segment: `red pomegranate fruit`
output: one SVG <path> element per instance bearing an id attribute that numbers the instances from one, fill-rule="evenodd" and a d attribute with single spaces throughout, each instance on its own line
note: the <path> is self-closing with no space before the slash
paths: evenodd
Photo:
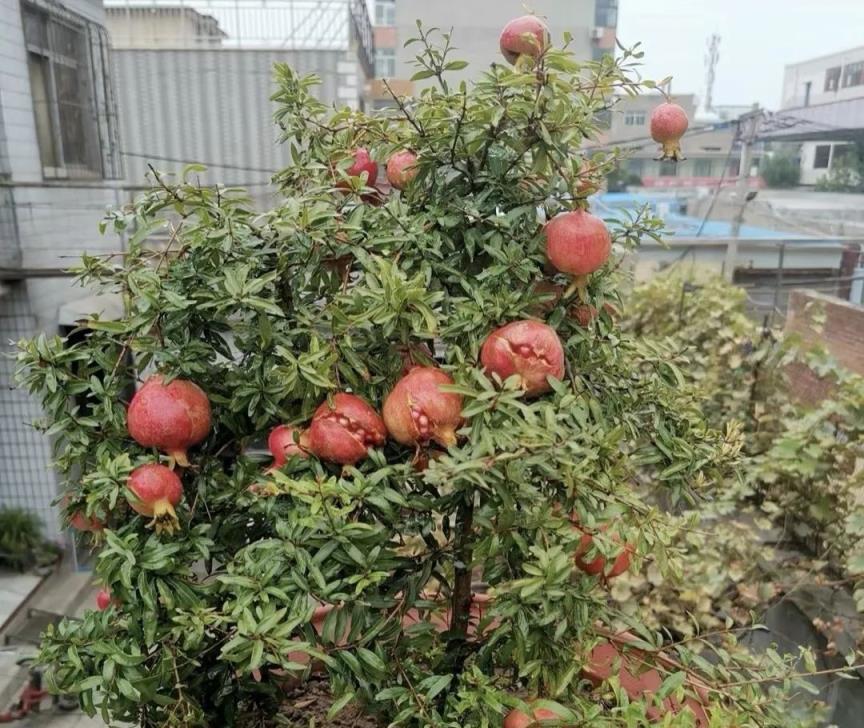
<path id="1" fill-rule="evenodd" d="M 353 161 L 350 167 L 346 170 L 346 174 L 351 177 L 359 177 L 365 172 L 366 178 L 364 184 L 367 187 L 375 187 L 375 183 L 378 175 L 378 166 L 376 162 L 372 160 L 368 150 L 362 147 L 359 147 L 353 151 Z M 342 187 L 348 186 L 342 180 L 338 186 Z"/>
<path id="2" fill-rule="evenodd" d="M 113 600 L 109 591 L 105 589 L 100 589 L 95 598 L 97 609 L 100 611 L 104 611 L 110 607 Z"/>
<path id="3" fill-rule="evenodd" d="M 286 425 L 280 425 L 272 430 L 268 438 L 268 447 L 273 457 L 273 462 L 266 472 L 271 472 L 279 469 L 284 466 L 290 457 L 307 458 L 308 440 L 306 433 Z M 297 435 L 295 440 L 295 431 Z"/>
<path id="4" fill-rule="evenodd" d="M 144 447 L 154 447 L 168 454 L 174 462 L 184 467 L 189 465 L 187 449 L 205 440 L 209 432 L 211 423 L 211 411 L 207 395 L 195 384 L 186 380 L 176 379 L 166 385 L 159 374 L 149 378 L 133 397 L 127 412 L 127 425 L 130 436 Z"/>
<path id="5" fill-rule="evenodd" d="M 514 65 L 521 56 L 525 56 L 537 59 L 550 44 L 550 35 L 548 27 L 544 21 L 537 16 L 528 14 L 514 19 L 507 23 L 500 34 L 499 43 L 500 49 L 506 60 Z"/>
<path id="6" fill-rule="evenodd" d="M 387 178 L 393 188 L 400 190 L 404 190 L 413 180 L 416 176 L 418 171 L 416 167 L 417 157 L 413 152 L 406 150 L 394 153 L 387 162 L 386 170 Z"/>
<path id="7" fill-rule="evenodd" d="M 634 548 L 631 544 L 625 544 L 615 557 L 610 566 L 605 556 L 599 554 L 588 562 L 583 558 L 591 549 L 593 542 L 593 535 L 574 524 L 574 528 L 582 532 L 580 542 L 574 555 L 574 562 L 578 568 L 589 575 L 602 576 L 606 579 L 611 579 L 621 575 L 629 569 Z M 605 524 L 600 530 L 606 530 Z"/>
<path id="8" fill-rule="evenodd" d="M 94 516 L 88 517 L 83 509 L 73 511 L 69 516 L 69 525 L 73 528 L 81 532 L 100 533 L 104 528 L 106 524 Z M 65 497 L 63 501 L 63 506 L 68 507 L 69 498 Z"/>
<path id="9" fill-rule="evenodd" d="M 155 526 L 157 532 L 173 533 L 179 526 L 175 510 L 183 495 L 182 483 L 176 472 L 160 464 L 145 464 L 132 471 L 127 482 L 127 487 L 132 495 L 128 500 L 133 510 L 143 516 L 152 518 L 151 525 Z"/>
<path id="10" fill-rule="evenodd" d="M 528 716 L 522 711 L 518 709 L 513 710 L 503 719 L 502 728 L 527 728 L 536 726 L 546 721 L 561 721 L 561 716 L 553 711 L 546 708 L 536 708 L 532 710 L 532 716 Z"/>
<path id="11" fill-rule="evenodd" d="M 461 426 L 462 395 L 441 390 L 441 386 L 454 384 L 452 377 L 437 367 L 416 366 L 397 382 L 385 401 L 382 413 L 388 432 L 400 444 L 411 446 L 433 441 L 444 447 L 450 447 L 456 443 L 456 430 Z"/>
<path id="12" fill-rule="evenodd" d="M 653 140 L 661 144 L 661 155 L 658 159 L 677 161 L 683 159 L 680 146 L 680 140 L 688 129 L 689 121 L 686 113 L 682 107 L 675 103 L 665 102 L 656 107 L 653 111 L 650 118 L 650 130 Z"/>
<path id="13" fill-rule="evenodd" d="M 364 400 L 356 395 L 342 392 L 335 395 L 332 399 L 332 407 L 329 401 L 322 402 L 314 414 L 307 434 L 309 450 L 320 459 L 344 465 L 354 464 L 367 456 L 369 447 L 383 445 L 386 440 L 386 428 L 379 414 Z"/>
<path id="14" fill-rule="evenodd" d="M 494 331 L 488 336 L 481 349 L 480 360 L 486 372 L 496 374 L 503 380 L 517 374 L 520 378 L 522 388 L 528 396 L 535 396 L 551 390 L 547 377 L 563 379 L 565 372 L 564 350 L 559 337 L 553 328 L 541 322 L 532 320 L 520 320 L 508 324 Z"/>
<path id="15" fill-rule="evenodd" d="M 611 236 L 604 222 L 599 218 L 582 209 L 559 214 L 547 223 L 544 230 L 548 260 L 558 271 L 579 277 L 586 276 L 602 267 L 609 258 L 611 250 Z"/>

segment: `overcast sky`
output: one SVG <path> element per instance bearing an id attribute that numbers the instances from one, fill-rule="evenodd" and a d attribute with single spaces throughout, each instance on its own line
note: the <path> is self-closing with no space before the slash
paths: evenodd
<path id="1" fill-rule="evenodd" d="M 645 52 L 643 73 L 649 78 L 658 79 L 673 75 L 673 93 L 693 92 L 703 96 L 705 87 L 704 56 L 708 37 L 715 32 L 721 34 L 720 55 L 714 92 L 715 104 L 750 104 L 757 101 L 766 108 L 775 109 L 779 106 L 785 64 L 864 45 L 864 0 L 620 0 L 618 37 L 627 46 L 641 40 Z"/>

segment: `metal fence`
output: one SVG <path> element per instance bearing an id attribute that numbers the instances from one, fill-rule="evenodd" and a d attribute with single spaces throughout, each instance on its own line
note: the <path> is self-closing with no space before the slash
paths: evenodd
<path id="1" fill-rule="evenodd" d="M 367 74 L 371 76 L 374 63 L 374 42 L 371 22 L 365 0 L 105 0 L 107 21 L 115 48 L 199 48 L 203 47 L 302 50 L 347 50 L 355 48 Z"/>

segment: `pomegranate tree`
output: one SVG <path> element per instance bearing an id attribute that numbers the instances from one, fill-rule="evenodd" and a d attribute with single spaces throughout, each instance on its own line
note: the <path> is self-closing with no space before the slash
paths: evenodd
<path id="1" fill-rule="evenodd" d="M 694 657 L 699 640 L 670 641 L 640 624 L 641 603 L 618 609 L 607 581 L 629 561 L 629 571 L 676 579 L 675 520 L 654 504 L 699 502 L 727 472 L 739 442 L 707 427 L 687 380 L 685 354 L 636 337 L 601 309 L 627 296 L 627 254 L 660 224 L 645 215 L 604 221 L 582 209 L 593 172 L 617 166 L 617 153 L 596 148 L 595 120 L 621 93 L 656 89 L 633 75 L 634 51 L 586 65 L 536 17 L 526 15 L 502 31 L 502 50 L 513 65 L 487 60 L 464 86 L 450 75 L 466 66 L 452 55 L 463 39 L 419 28 L 417 78 L 429 84 L 416 99 L 398 97 L 384 114 L 332 109 L 317 99 L 313 81 L 277 65 L 274 97 L 278 129 L 292 162 L 273 178 L 274 209 L 261 210 L 236 190 L 204 184 L 209 177 L 158 176 L 139 199 L 108 216 L 105 229 L 124 236 L 123 256 L 84 258 L 81 281 L 123 296 L 124 312 L 117 320 L 90 319 L 84 336 L 21 343 L 21 380 L 43 403 L 73 524 L 103 531 L 93 544 L 94 577 L 116 601 L 110 609 L 47 629 L 40 658 L 57 690 L 78 695 L 83 709 L 144 728 L 260 727 L 283 725 L 513 726 L 532 721 L 554 725 L 648 725 L 657 717 L 691 726 L 705 713 L 715 726 L 788 724 L 787 701 L 772 691 L 787 677 L 773 661 L 770 674 L 737 656 L 730 633 L 710 661 Z M 648 682 L 623 691 L 591 655 L 621 627 L 638 634 Z M 378 173 L 374 159 L 386 159 L 393 187 L 365 205 Z M 586 330 L 575 306 L 602 311 Z M 614 512 L 614 533 L 593 530 Z M 700 697 L 697 679 L 717 688 Z M 593 528 L 575 531 L 569 514 Z"/>

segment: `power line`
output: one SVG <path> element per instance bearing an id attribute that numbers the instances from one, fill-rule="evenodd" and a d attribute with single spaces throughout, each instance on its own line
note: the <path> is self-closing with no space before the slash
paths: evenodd
<path id="1" fill-rule="evenodd" d="M 183 164 L 201 164 L 210 167 L 217 167 L 221 168 L 270 174 L 272 175 L 277 174 L 279 170 L 230 164 L 200 160 L 192 160 L 152 154 L 145 154 L 121 150 L 120 154 L 124 156 L 144 159 L 173 162 Z"/>

